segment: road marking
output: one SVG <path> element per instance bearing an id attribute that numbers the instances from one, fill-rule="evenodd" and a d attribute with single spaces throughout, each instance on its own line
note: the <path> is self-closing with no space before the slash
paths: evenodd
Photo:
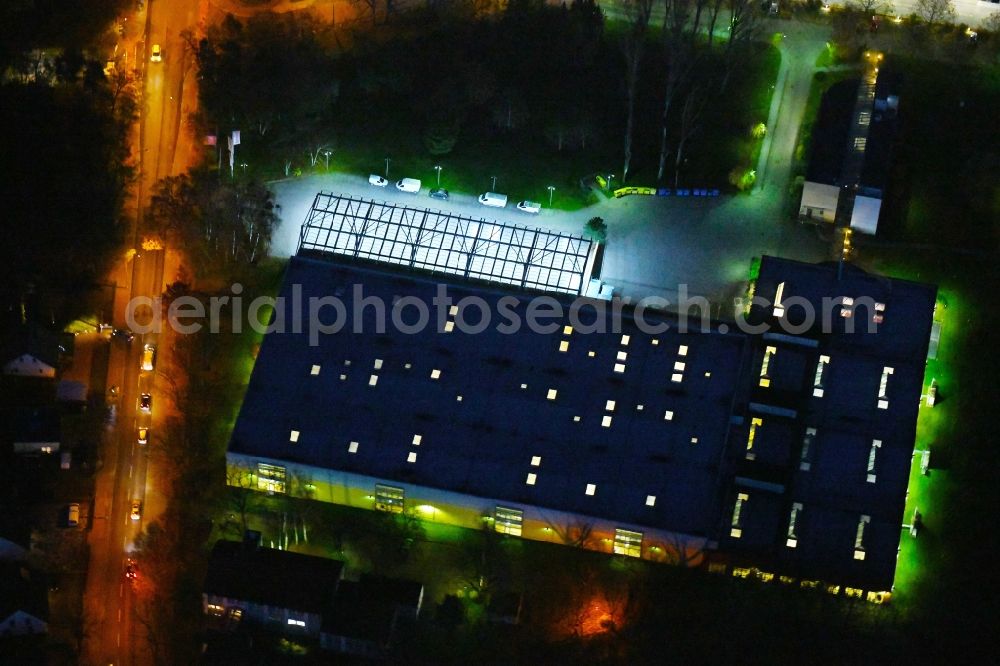
<path id="1" fill-rule="evenodd" d="M 119 596 L 122 597 L 123 597 L 124 584 L 122 582 L 120 585 L 119 592 L 120 592 Z"/>
<path id="2" fill-rule="evenodd" d="M 133 467 L 131 464 L 129 470 L 129 475 L 130 479 L 132 478 L 133 474 Z"/>
<path id="3" fill-rule="evenodd" d="M 120 647 L 120 630 L 116 638 L 116 646 L 119 647 Z"/>
<path id="4" fill-rule="evenodd" d="M 122 611 L 121 607 L 119 607 L 118 612 L 118 621 L 121 622 Z"/>

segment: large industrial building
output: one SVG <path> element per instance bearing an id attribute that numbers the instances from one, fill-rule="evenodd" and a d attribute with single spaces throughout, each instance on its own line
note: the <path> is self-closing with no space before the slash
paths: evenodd
<path id="1" fill-rule="evenodd" d="M 312 337 L 306 327 L 269 334 L 262 345 L 228 451 L 229 482 L 320 501 L 390 512 L 414 511 L 429 520 L 712 570 L 763 575 L 876 593 L 892 588 L 935 297 L 934 287 L 870 275 L 848 264 L 815 265 L 763 257 L 746 320 L 755 330 L 720 321 L 683 333 L 673 315 L 610 310 L 599 316 L 593 303 L 551 290 L 546 301 L 564 310 L 545 331 L 500 326 L 514 319 L 526 320 L 537 296 L 509 279 L 470 281 L 458 271 L 422 271 L 312 247 L 291 258 L 281 296 L 304 313 L 311 297 L 335 297 L 344 300 L 340 330 Z M 377 299 L 387 306 L 433 301 L 444 284 L 451 301 L 420 330 L 379 329 Z M 346 248 L 357 248 L 376 225 L 357 225 Z M 816 321 L 806 319 L 807 306 L 815 307 Z M 582 288 L 589 276 L 571 282 Z"/>

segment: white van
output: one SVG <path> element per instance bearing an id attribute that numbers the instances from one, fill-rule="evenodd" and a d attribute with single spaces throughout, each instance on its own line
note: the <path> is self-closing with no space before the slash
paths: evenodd
<path id="1" fill-rule="evenodd" d="M 478 199 L 481 204 L 492 207 L 502 208 L 506 206 L 507 200 L 507 195 L 490 192 L 486 192 L 481 194 Z"/>
<path id="2" fill-rule="evenodd" d="M 396 183 L 396 188 L 402 192 L 415 193 L 419 192 L 421 186 L 421 182 L 419 179 L 403 178 Z"/>
<path id="3" fill-rule="evenodd" d="M 77 503 L 70 503 L 67 508 L 67 527 L 76 527 L 79 525 L 80 513 L 80 505 Z"/>

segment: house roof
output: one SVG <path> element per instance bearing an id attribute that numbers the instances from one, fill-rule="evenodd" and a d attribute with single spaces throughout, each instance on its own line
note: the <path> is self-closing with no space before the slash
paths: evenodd
<path id="1" fill-rule="evenodd" d="M 54 368 L 59 368 L 60 354 L 65 352 L 59 335 L 36 326 L 23 326 L 4 337 L 0 345 L 0 365 L 4 365 L 22 355 L 27 354 Z"/>
<path id="2" fill-rule="evenodd" d="M 382 643 L 387 642 L 391 637 L 398 610 L 407 609 L 415 614 L 420 603 L 424 585 L 419 582 L 368 575 L 364 575 L 359 582 L 342 581 L 338 589 L 333 607 L 324 617 L 322 631 L 328 634 Z"/>
<path id="3" fill-rule="evenodd" d="M 806 181 L 803 186 L 803 191 L 801 201 L 801 207 L 810 207 L 831 210 L 836 210 L 839 198 L 840 188 L 834 185 Z"/>
<path id="4" fill-rule="evenodd" d="M 336 560 L 314 557 L 282 550 L 256 547 L 233 541 L 219 540 L 213 548 L 204 585 L 204 593 L 264 604 L 301 612 L 322 613 L 329 610 L 344 564 Z"/>

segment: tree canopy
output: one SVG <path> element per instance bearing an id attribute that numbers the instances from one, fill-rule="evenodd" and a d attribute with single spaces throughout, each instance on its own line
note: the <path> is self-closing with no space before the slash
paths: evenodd
<path id="1" fill-rule="evenodd" d="M 5 303 L 23 302 L 27 293 L 46 302 L 46 316 L 50 316 L 101 280 L 109 262 L 122 241 L 121 209 L 127 184 L 132 175 L 125 140 L 125 122 L 105 84 L 88 84 L 89 77 L 84 73 L 84 84 L 7 84 L 0 87 L 0 187 L 0 194 L 5 206 L 1 224 L 4 235 L 0 257 L 0 272 Z"/>

